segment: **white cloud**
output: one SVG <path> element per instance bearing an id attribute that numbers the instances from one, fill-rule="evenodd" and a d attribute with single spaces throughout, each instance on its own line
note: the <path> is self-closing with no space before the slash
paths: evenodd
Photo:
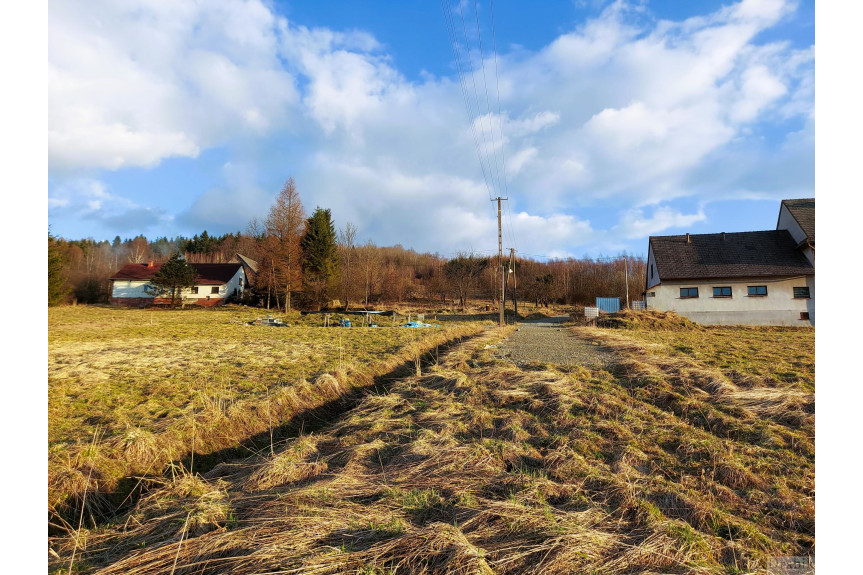
<path id="1" fill-rule="evenodd" d="M 282 66 L 276 54 L 277 33 L 276 20 L 268 8 L 256 0 L 241 3 L 222 0 L 199 3 L 132 1 L 124 2 L 53 2 L 49 11 L 49 163 L 52 170 L 98 167 L 112 169 L 130 166 L 153 166 L 169 156 L 197 157 L 201 150 L 243 133 L 259 134 L 288 123 L 289 108 L 299 100 L 294 79 Z"/>
<path id="2" fill-rule="evenodd" d="M 402 242 L 423 249 L 457 251 L 466 247 L 496 249 L 496 222 L 489 196 L 508 194 L 520 210 L 513 221 L 518 243 L 538 254 L 601 240 L 612 246 L 613 234 L 636 238 L 701 221 L 704 213 L 686 214 L 668 205 L 677 197 L 693 196 L 702 203 L 723 189 L 764 193 L 764 182 L 790 171 L 788 165 L 812 154 L 814 144 L 805 135 L 795 138 L 793 150 L 755 167 L 752 150 L 763 122 L 786 122 L 780 129 L 813 123 L 814 50 L 792 50 L 786 43 L 756 44 L 757 36 L 794 10 L 794 2 L 780 0 L 744 1 L 683 22 L 656 21 L 642 17 L 649 6 L 614 2 L 600 16 L 564 33 L 536 52 L 498 50 L 500 105 L 467 119 L 458 78 L 424 75 L 419 81 L 406 80 L 374 37 L 365 32 L 308 28 L 280 17 L 261 1 L 204 3 L 62 4 L 51 10 L 49 155 L 52 168 L 151 166 L 170 156 L 190 156 L 241 134 L 254 139 L 271 133 L 301 140 L 303 152 L 291 162 L 303 203 L 331 208 L 338 222 L 351 221 L 380 244 Z M 226 186 L 217 186 L 193 202 L 185 221 L 202 225 L 246 217 L 243 208 L 264 203 L 253 168 L 225 169 Z M 599 205 L 624 212 L 619 224 L 607 230 L 592 226 L 581 210 Z M 48 203 L 56 207 L 68 200 L 53 193 Z"/>
<path id="3" fill-rule="evenodd" d="M 646 217 L 642 209 L 634 209 L 626 211 L 612 231 L 622 235 L 627 238 L 641 238 L 658 234 L 671 228 L 684 228 L 707 219 L 702 209 L 694 214 L 684 214 L 669 207 L 657 207 L 650 216 Z"/>

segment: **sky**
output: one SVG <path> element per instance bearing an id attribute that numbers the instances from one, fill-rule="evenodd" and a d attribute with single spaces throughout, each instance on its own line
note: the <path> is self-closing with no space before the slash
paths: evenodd
<path id="1" fill-rule="evenodd" d="M 317 207 L 330 208 L 336 227 L 357 226 L 357 239 L 446 255 L 498 252 L 496 196 L 503 197 L 503 247 L 536 259 L 646 254 L 649 235 L 774 229 L 781 199 L 815 196 L 814 0 L 675 1 L 671 0 L 617 1 L 474 2 L 447 0 L 280 2 L 209 0 L 205 2 L 52 0 L 48 4 L 48 221 L 52 234 L 70 239 L 156 238 L 245 231 L 253 218 L 263 219 L 286 180 L 292 176 L 308 215 Z"/>

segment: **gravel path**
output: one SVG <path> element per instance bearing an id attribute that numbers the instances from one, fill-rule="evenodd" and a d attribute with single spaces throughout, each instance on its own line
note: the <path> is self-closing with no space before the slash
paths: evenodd
<path id="1" fill-rule="evenodd" d="M 531 362 L 551 363 L 562 365 L 581 365 L 594 368 L 604 367 L 611 362 L 612 353 L 606 349 L 577 337 L 565 328 L 561 327 L 560 323 L 567 320 L 567 316 L 561 316 L 523 322 L 503 343 L 500 348 L 500 355 L 510 359 L 519 365 Z"/>

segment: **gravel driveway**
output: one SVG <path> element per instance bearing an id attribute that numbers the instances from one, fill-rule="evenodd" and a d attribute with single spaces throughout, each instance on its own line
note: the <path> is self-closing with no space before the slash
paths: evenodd
<path id="1" fill-rule="evenodd" d="M 503 343 L 499 350 L 501 356 L 509 359 L 519 365 L 531 362 L 551 363 L 562 365 L 581 365 L 592 368 L 604 367 L 610 363 L 613 357 L 611 351 L 579 338 L 560 325 L 569 318 L 561 316 L 523 322 Z"/>

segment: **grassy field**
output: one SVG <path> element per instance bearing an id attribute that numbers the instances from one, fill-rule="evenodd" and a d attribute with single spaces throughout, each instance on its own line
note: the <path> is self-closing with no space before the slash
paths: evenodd
<path id="1" fill-rule="evenodd" d="M 105 493 L 113 490 L 121 478 L 160 470 L 162 465 L 195 451 L 206 453 L 223 448 L 297 412 L 337 397 L 345 387 L 362 383 L 392 367 L 397 359 L 477 328 L 457 323 L 429 330 L 393 328 L 389 317 L 377 328 L 323 328 L 321 316 L 279 315 L 292 326 L 277 328 L 248 324 L 266 313 L 259 310 L 232 306 L 218 309 L 178 310 L 142 310 L 78 306 L 49 309 L 49 507 L 63 506 L 69 496 L 82 496 L 88 474 Z M 334 389 L 322 389 L 314 384 L 329 372 L 334 378 Z"/>
<path id="2" fill-rule="evenodd" d="M 50 539 L 52 570 L 68 569 L 74 551 L 78 572 L 119 573 L 516 573 L 762 573 L 774 557 L 814 554 L 814 331 L 802 329 L 701 328 L 658 317 L 649 328 L 625 318 L 613 329 L 575 327 L 575 333 L 614 350 L 616 359 L 608 370 L 535 365 L 520 369 L 494 356 L 495 333 L 457 347 L 420 376 L 403 377 L 384 393 L 368 395 L 357 407 L 313 432 L 280 441 L 274 454 L 259 453 L 200 475 L 181 471 L 150 483 L 150 489 L 116 525 L 102 525 Z"/>

